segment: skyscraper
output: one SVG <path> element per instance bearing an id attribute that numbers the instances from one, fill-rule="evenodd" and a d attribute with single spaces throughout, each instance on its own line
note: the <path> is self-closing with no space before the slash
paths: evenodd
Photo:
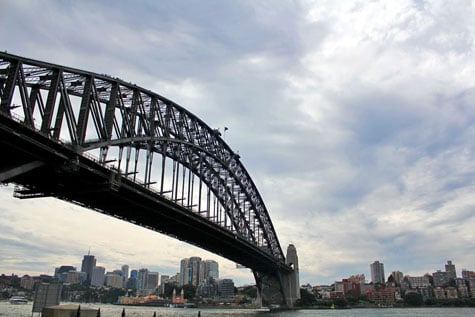
<path id="1" fill-rule="evenodd" d="M 159 273 L 157 272 L 148 272 L 147 276 L 146 285 L 146 289 L 153 291 L 158 287 L 159 279 Z"/>
<path id="2" fill-rule="evenodd" d="M 189 273 L 188 284 L 191 284 L 195 286 L 198 286 L 200 281 L 200 272 L 201 258 L 199 257 L 191 257 L 189 263 Z"/>
<path id="3" fill-rule="evenodd" d="M 96 260 L 94 256 L 89 254 L 89 252 L 88 251 L 88 255 L 84 255 L 84 257 L 82 261 L 81 272 L 85 272 L 87 274 L 86 279 L 86 284 L 89 285 L 91 284 L 92 275 L 94 268 L 96 265 Z"/>
<path id="4" fill-rule="evenodd" d="M 379 284 L 377 283 L 383 284 L 385 283 L 384 264 L 379 262 L 380 261 L 376 261 L 370 265 L 371 272 L 371 276 L 373 284 Z"/>
<path id="5" fill-rule="evenodd" d="M 447 277 L 450 281 L 450 279 L 455 279 L 457 278 L 456 273 L 456 269 L 454 264 L 451 263 L 453 262 L 449 260 L 445 266 L 445 269 Z"/>
<path id="6" fill-rule="evenodd" d="M 161 275 L 160 278 L 160 289 L 159 293 L 162 294 L 166 293 L 165 292 L 165 288 L 166 282 L 167 284 L 169 280 L 169 276 L 167 275 Z"/>
<path id="7" fill-rule="evenodd" d="M 104 286 L 105 276 L 105 269 L 104 267 L 96 266 L 93 268 L 93 272 L 91 276 L 91 280 L 90 285 L 96 287 L 100 287 Z"/>
<path id="8" fill-rule="evenodd" d="M 122 273 L 122 277 L 123 287 L 126 287 L 127 285 L 129 274 L 129 266 L 127 265 L 122 265 L 121 269 Z"/>
<path id="9" fill-rule="evenodd" d="M 138 291 L 143 290 L 141 289 L 146 289 L 147 281 L 148 269 L 144 268 L 143 268 L 139 270 L 137 276 L 137 283 L 136 287 Z"/>
<path id="10" fill-rule="evenodd" d="M 200 271 L 199 284 L 200 284 L 204 281 L 208 281 L 210 277 L 217 281 L 219 278 L 219 263 L 213 260 L 206 260 L 201 262 L 200 267 Z"/>
<path id="11" fill-rule="evenodd" d="M 189 258 L 185 258 L 180 261 L 180 275 L 179 286 L 183 286 L 189 284 L 188 278 L 189 276 Z"/>

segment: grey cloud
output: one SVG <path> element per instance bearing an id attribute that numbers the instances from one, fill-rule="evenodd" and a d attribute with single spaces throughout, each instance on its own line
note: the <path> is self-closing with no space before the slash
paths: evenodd
<path id="1" fill-rule="evenodd" d="M 3 1 L 0 5 L 0 31 L 0 40 L 9 45 L 6 49 L 17 54 L 117 76 L 155 90 L 185 107 L 215 128 L 228 127 L 226 140 L 239 154 L 266 201 L 283 247 L 292 241 L 300 251 L 302 282 L 330 282 L 352 274 L 369 272 L 369 263 L 378 259 L 385 262 L 386 270 L 399 270 L 416 273 L 435 270 L 447 257 L 470 268 L 474 263 L 470 229 L 474 220 L 471 192 L 473 188 L 475 119 L 473 77 L 473 15 L 464 2 L 448 5 L 432 2 L 392 2 L 383 8 L 377 3 L 370 7 L 362 3 L 325 1 L 316 3 L 191 1 L 145 1 L 139 5 L 127 2 L 49 2 L 43 11 L 36 2 Z M 113 265 L 149 248 L 157 248 L 157 255 L 147 254 L 151 262 L 159 262 L 166 257 L 192 256 L 196 249 L 188 249 L 179 254 L 163 249 L 172 242 L 109 221 L 108 225 L 142 235 L 154 242 L 127 253 L 119 245 L 110 257 Z M 3 240 L 25 253 L 38 246 L 27 239 L 35 226 L 18 231 L 13 225 L 16 202 L 9 201 L 0 211 L 9 224 L 3 226 Z M 98 255 L 105 260 L 110 250 L 103 241 L 109 241 L 100 233 L 94 233 Z M 73 252 L 81 254 L 90 241 L 83 239 Z M 95 217 L 71 207 L 75 217 Z M 440 235 L 448 233 L 447 241 L 435 243 Z M 56 209 L 36 201 L 38 209 Z M 56 246 L 59 255 L 66 247 L 58 242 Z M 51 243 L 51 236 L 35 240 Z M 21 243 L 11 236 L 26 237 Z M 174 266 L 168 260 L 165 270 Z"/>

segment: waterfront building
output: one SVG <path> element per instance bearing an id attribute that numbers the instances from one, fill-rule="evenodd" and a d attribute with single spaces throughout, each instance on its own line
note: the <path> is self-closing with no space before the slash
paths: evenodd
<path id="1" fill-rule="evenodd" d="M 343 298 L 345 297 L 343 292 L 341 291 L 334 291 L 330 292 L 330 299 L 338 299 Z"/>
<path id="2" fill-rule="evenodd" d="M 417 289 L 417 291 L 421 294 L 424 301 L 428 300 L 433 298 L 433 294 L 432 287 L 430 286 L 426 287 L 422 287 Z"/>
<path id="3" fill-rule="evenodd" d="M 458 297 L 461 298 L 466 298 L 470 297 L 470 295 L 468 287 L 465 285 L 458 285 L 457 288 Z"/>
<path id="4" fill-rule="evenodd" d="M 359 297 L 362 293 L 361 291 L 362 287 L 365 283 L 365 278 L 363 274 L 359 275 L 354 275 L 349 278 L 345 279 L 343 279 L 340 281 L 335 281 L 334 286 L 335 288 L 335 292 L 343 293 L 345 297 Z"/>
<path id="5" fill-rule="evenodd" d="M 104 286 L 105 278 L 105 268 L 100 266 L 95 266 L 93 270 L 90 285 L 94 287 L 100 287 Z"/>
<path id="6" fill-rule="evenodd" d="M 458 297 L 457 289 L 454 287 L 447 287 L 445 288 L 446 298 L 449 299 L 457 299 Z"/>
<path id="7" fill-rule="evenodd" d="M 381 289 L 377 291 L 376 290 L 367 292 L 366 295 L 368 299 L 369 300 L 376 303 L 383 304 L 391 304 L 395 302 L 395 290 L 393 289 Z"/>
<path id="8" fill-rule="evenodd" d="M 28 290 L 33 290 L 34 288 L 35 283 L 35 279 L 32 277 L 28 275 L 25 275 L 21 278 L 20 283 L 20 287 L 21 287 Z"/>
<path id="9" fill-rule="evenodd" d="M 384 264 L 379 262 L 380 261 L 375 261 L 370 265 L 371 275 L 372 280 L 373 284 L 383 284 L 385 283 Z"/>
<path id="10" fill-rule="evenodd" d="M 339 292 L 343 293 L 344 291 L 344 286 L 342 281 L 335 281 L 334 284 L 334 290 L 335 292 Z"/>
<path id="11" fill-rule="evenodd" d="M 86 284 L 89 285 L 91 284 L 92 275 L 94 267 L 96 266 L 96 260 L 94 256 L 88 253 L 88 255 L 84 255 L 84 257 L 82 261 L 81 272 L 85 272 L 87 274 L 86 277 Z"/>
<path id="12" fill-rule="evenodd" d="M 360 285 L 360 290 L 361 294 L 364 294 L 368 292 L 368 291 L 372 291 L 376 289 L 375 288 L 373 284 L 372 284 L 365 283 Z"/>
<path id="13" fill-rule="evenodd" d="M 446 299 L 446 296 L 444 288 L 440 287 L 435 287 L 433 291 L 434 291 L 434 293 L 435 299 L 440 300 Z"/>
<path id="14" fill-rule="evenodd" d="M 317 287 L 317 292 L 321 295 L 322 299 L 329 299 L 330 297 L 330 293 L 331 293 L 333 289 L 331 285 L 320 285 L 318 286 Z"/>
<path id="15" fill-rule="evenodd" d="M 232 279 L 223 279 L 218 281 L 218 293 L 221 300 L 231 300 L 234 296 L 234 283 Z"/>

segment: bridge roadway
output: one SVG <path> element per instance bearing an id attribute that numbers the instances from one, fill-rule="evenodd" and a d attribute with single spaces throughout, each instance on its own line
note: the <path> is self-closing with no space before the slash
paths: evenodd
<path id="1" fill-rule="evenodd" d="M 89 208 L 101 213 L 115 217 L 179 239 L 208 250 L 245 266 L 255 271 L 272 275 L 276 272 L 290 272 L 290 267 L 267 252 L 229 231 L 173 202 L 140 184 L 86 156 L 78 155 L 71 146 L 54 140 L 11 118 L 0 112 L 0 146 L 2 154 L 0 158 L 0 182 L 9 182 L 22 185 L 22 189 L 16 191 L 15 195 L 20 198 L 30 198 L 51 196 Z"/>

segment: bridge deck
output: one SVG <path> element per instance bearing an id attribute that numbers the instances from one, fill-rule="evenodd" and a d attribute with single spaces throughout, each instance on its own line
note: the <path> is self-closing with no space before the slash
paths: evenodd
<path id="1" fill-rule="evenodd" d="M 0 114 L 0 145 L 3 153 L 0 157 L 0 175 L 23 168 L 26 173 L 10 174 L 8 181 L 25 186 L 29 190 L 17 192 L 22 197 L 45 195 L 51 196 L 83 206 L 105 214 L 113 216 L 177 238 L 211 251 L 254 270 L 272 274 L 279 270 L 290 270 L 287 266 L 276 258 L 229 231 L 189 211 L 158 194 L 106 167 L 86 157 L 79 155 L 70 147 L 53 140 L 12 119 Z"/>

